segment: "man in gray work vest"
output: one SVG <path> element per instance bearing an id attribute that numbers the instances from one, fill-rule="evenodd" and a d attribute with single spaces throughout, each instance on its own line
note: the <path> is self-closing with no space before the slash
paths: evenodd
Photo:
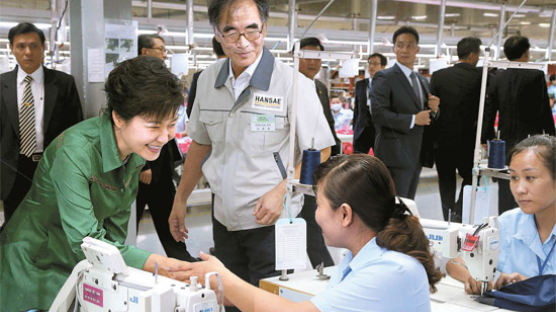
<path id="1" fill-rule="evenodd" d="M 205 69 L 199 77 L 196 97 L 188 127 L 188 132 L 193 141 L 189 150 L 169 221 L 172 234 L 176 240 L 181 240 L 188 235 L 184 223 L 187 200 L 202 174 L 206 177 L 214 194 L 214 210 L 213 227 L 216 255 L 231 271 L 252 284 L 257 284 L 259 279 L 278 274 L 275 270 L 275 247 L 274 224 L 279 217 L 288 215 L 281 205 L 286 189 L 285 169 L 288 165 L 290 121 L 293 98 L 292 89 L 293 68 L 276 60 L 264 45 L 264 38 L 267 32 L 268 5 L 265 0 L 217 0 L 211 2 L 208 13 L 215 35 L 229 59 L 221 60 Z M 304 103 L 297 106 L 295 166 L 299 167 L 302 150 L 310 148 L 314 139 L 314 148 L 321 150 L 323 158 L 327 158 L 335 142 L 330 131 L 312 81 L 298 73 L 298 103 Z M 299 198 L 294 198 L 295 204 L 289 207 L 290 215 L 296 216 L 300 210 Z"/>

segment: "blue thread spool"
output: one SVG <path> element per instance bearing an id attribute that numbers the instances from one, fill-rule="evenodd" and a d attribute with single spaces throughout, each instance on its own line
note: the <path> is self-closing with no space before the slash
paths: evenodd
<path id="1" fill-rule="evenodd" d="M 313 174 L 315 170 L 320 164 L 320 150 L 309 149 L 303 151 L 302 163 L 300 177 L 300 183 L 304 184 L 308 184 L 313 185 Z"/>
<path id="2" fill-rule="evenodd" d="M 488 147 L 488 167 L 496 169 L 505 169 L 505 141 L 503 140 L 496 139 L 489 141 Z"/>

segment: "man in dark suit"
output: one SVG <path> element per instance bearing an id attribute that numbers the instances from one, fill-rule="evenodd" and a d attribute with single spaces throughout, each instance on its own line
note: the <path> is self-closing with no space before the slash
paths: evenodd
<path id="1" fill-rule="evenodd" d="M 41 65 L 44 57 L 45 39 L 44 33 L 34 25 L 29 23 L 20 23 L 9 30 L 9 38 L 10 48 L 16 59 L 18 64 L 14 70 L 4 73 L 0 77 L 1 94 L 0 98 L 1 178 L 1 198 L 4 203 L 4 211 L 5 223 L 9 220 L 31 186 L 33 175 L 43 151 L 54 138 L 67 128 L 83 119 L 82 109 L 73 77 L 62 72 L 48 69 Z"/>
<path id="2" fill-rule="evenodd" d="M 375 135 L 375 130 L 370 111 L 370 101 L 371 85 L 372 79 L 377 72 L 384 69 L 387 64 L 387 59 L 381 53 L 374 53 L 368 57 L 368 70 L 370 78 L 367 78 L 356 82 L 354 115 L 353 117 L 354 125 L 353 142 L 354 152 L 367 154 L 374 145 Z"/>
<path id="3" fill-rule="evenodd" d="M 484 120 L 482 135 L 483 143 L 495 137 L 494 124 L 496 113 L 499 113 L 498 127 L 501 139 L 506 141 L 506 151 L 509 152 L 513 146 L 529 135 L 544 133 L 554 135 L 555 129 L 548 97 L 546 82 L 542 71 L 531 69 L 511 69 L 499 70 L 489 79 L 488 96 L 485 102 Z M 515 62 L 528 62 L 530 57 L 529 51 L 530 45 L 527 37 L 519 36 L 512 36 L 504 42 L 504 53 L 509 60 Z M 509 188 L 509 180 L 499 180 L 499 213 L 517 207 Z"/>
<path id="4" fill-rule="evenodd" d="M 393 34 L 394 50 L 397 60 L 393 67 L 377 72 L 372 82 L 371 101 L 371 113 L 375 124 L 376 134 L 374 151 L 376 156 L 382 160 L 389 169 L 394 181 L 397 195 L 407 198 L 414 199 L 422 165 L 432 166 L 432 146 L 423 134 L 426 126 L 430 125 L 439 108 L 439 99 L 429 93 L 429 85 L 426 79 L 412 69 L 419 49 L 419 35 L 413 27 L 403 26 Z"/>
<path id="5" fill-rule="evenodd" d="M 168 220 L 172 206 L 175 194 L 175 187 L 172 180 L 173 166 L 177 151 L 175 141 L 172 140 L 163 146 L 159 156 L 156 160 L 147 162 L 140 174 L 139 179 L 140 180 L 136 203 L 137 221 L 137 226 L 142 217 L 145 206 L 148 205 L 151 216 L 159 239 L 164 249 L 167 256 L 178 259 L 188 261 L 196 261 L 189 253 L 184 242 L 177 242 L 172 238 L 169 227 Z M 166 50 L 163 38 L 155 34 L 144 34 L 139 36 L 138 41 L 138 54 L 143 55 L 157 57 L 163 60 L 166 60 Z"/>
<path id="6" fill-rule="evenodd" d="M 307 252 L 312 266 L 315 267 L 322 263 L 326 266 L 335 265 L 326 246 L 322 234 L 322 230 L 315 220 L 316 201 L 314 196 L 305 196 L 303 206 L 300 214 L 307 224 Z M 303 58 L 299 60 L 299 71 L 308 78 L 315 82 L 316 91 L 318 95 L 323 108 L 323 112 L 329 125 L 332 134 L 337 145 L 331 147 L 331 156 L 339 154 L 341 150 L 341 142 L 337 137 L 335 129 L 334 119 L 331 112 L 328 94 L 328 90 L 324 83 L 314 77 L 321 71 L 321 59 L 315 59 Z M 318 38 L 312 37 L 308 37 L 300 40 L 300 50 L 324 51 L 324 48 Z"/>
<path id="7" fill-rule="evenodd" d="M 435 158 L 444 219 L 448 220 L 449 212 L 452 212 L 451 221 L 461 222 L 463 189 L 464 185 L 470 185 L 472 181 L 472 173 L 473 159 L 482 74 L 480 68 L 476 67 L 480 54 L 481 39 L 471 37 L 467 37 L 460 40 L 457 45 L 457 50 L 459 62 L 451 67 L 435 71 L 431 79 L 431 93 L 439 97 L 442 104 L 442 112 L 435 123 L 434 129 L 437 145 Z M 455 204 L 456 184 L 456 170 L 463 180 L 459 198 Z"/>

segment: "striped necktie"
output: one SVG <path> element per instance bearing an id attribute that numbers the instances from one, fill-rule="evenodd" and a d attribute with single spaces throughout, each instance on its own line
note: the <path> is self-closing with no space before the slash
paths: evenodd
<path id="1" fill-rule="evenodd" d="M 25 86 L 22 102 L 20 109 L 19 116 L 20 144 L 20 153 L 28 157 L 30 157 L 34 152 L 36 148 L 35 118 L 34 100 L 31 88 L 32 77 L 28 75 L 24 78 Z"/>

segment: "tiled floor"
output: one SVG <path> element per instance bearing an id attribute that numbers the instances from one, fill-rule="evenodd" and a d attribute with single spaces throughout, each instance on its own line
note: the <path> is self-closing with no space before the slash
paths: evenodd
<path id="1" fill-rule="evenodd" d="M 189 238 L 187 242 L 187 246 L 188 250 L 193 256 L 198 257 L 200 251 L 207 252 L 213 245 L 211 226 L 210 206 L 198 206 L 191 209 L 186 220 L 186 225 L 189 230 Z M 422 172 L 415 200 L 420 214 L 422 218 L 442 219 L 441 206 L 436 173 L 436 169 L 429 169 L 425 168 Z M 164 251 L 157 237 L 152 220 L 147 212 L 140 223 L 136 244 L 140 248 L 157 253 L 164 254 Z M 331 247 L 331 253 L 336 261 L 340 259 L 342 251 Z M 3 223 L 3 207 L 0 202 L 0 224 Z"/>

